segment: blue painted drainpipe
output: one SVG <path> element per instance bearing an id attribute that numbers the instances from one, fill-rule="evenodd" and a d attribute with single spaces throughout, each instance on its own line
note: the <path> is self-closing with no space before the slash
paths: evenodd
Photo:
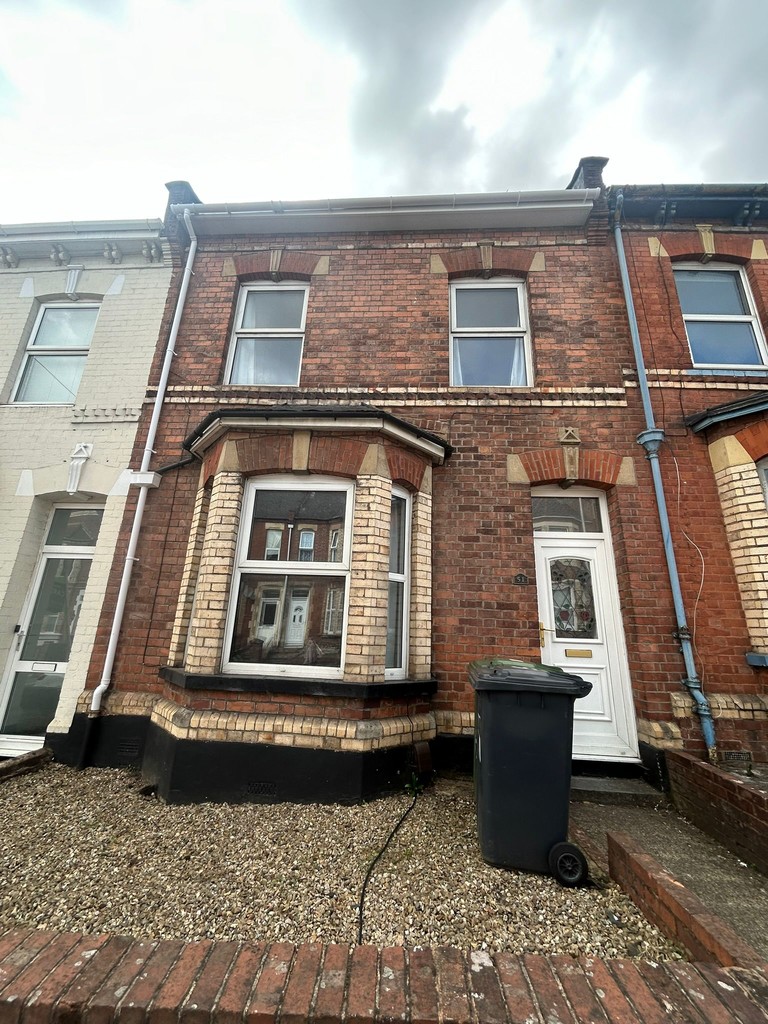
<path id="1" fill-rule="evenodd" d="M 671 533 L 658 453 L 665 436 L 663 429 L 656 426 L 640 339 L 621 230 L 621 218 L 624 200 L 623 192 L 619 190 L 617 194 L 613 225 L 622 283 L 646 424 L 646 429 L 637 436 L 637 441 L 645 450 L 650 465 L 677 625 L 677 635 L 680 643 L 687 676 L 682 680 L 695 703 L 710 762 L 715 763 L 717 758 L 715 730 L 710 704 L 702 689 L 702 685 L 696 669 L 690 631 L 688 627 Z"/>

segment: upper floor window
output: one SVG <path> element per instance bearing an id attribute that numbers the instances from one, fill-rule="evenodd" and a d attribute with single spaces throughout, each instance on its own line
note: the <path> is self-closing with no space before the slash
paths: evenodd
<path id="1" fill-rule="evenodd" d="M 740 268 L 709 267 L 705 269 L 683 266 L 673 270 L 694 366 L 725 366 L 733 368 L 763 366 L 768 362 L 764 337 L 755 312 L 746 276 Z"/>
<path id="2" fill-rule="evenodd" d="M 532 376 L 529 332 L 527 324 L 526 296 L 523 283 L 494 280 L 486 282 L 471 281 L 452 284 L 451 292 L 451 385 L 456 386 L 518 387 L 529 385 Z"/>
<path id="3" fill-rule="evenodd" d="M 299 382 L 305 325 L 308 287 L 294 282 L 264 285 L 260 284 L 244 286 L 240 293 L 226 376 L 228 383 L 267 386 L 297 386 Z"/>
<path id="4" fill-rule="evenodd" d="M 64 305 L 45 305 L 40 310 L 25 351 L 24 361 L 13 399 L 16 403 L 69 404 L 74 402 L 81 378 L 99 310 L 97 305 L 70 304 Z"/>
<path id="5" fill-rule="evenodd" d="M 314 529 L 302 529 L 299 534 L 299 561 L 314 561 L 315 532 Z"/>

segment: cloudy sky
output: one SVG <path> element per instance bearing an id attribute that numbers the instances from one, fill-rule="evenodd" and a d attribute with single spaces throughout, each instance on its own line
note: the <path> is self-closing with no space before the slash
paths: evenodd
<path id="1" fill-rule="evenodd" d="M 0 0 L 0 223 L 163 215 L 166 180 L 188 179 L 203 201 L 214 202 L 565 187 L 582 154 L 609 156 L 608 183 L 765 181 L 768 177 L 768 0 Z"/>

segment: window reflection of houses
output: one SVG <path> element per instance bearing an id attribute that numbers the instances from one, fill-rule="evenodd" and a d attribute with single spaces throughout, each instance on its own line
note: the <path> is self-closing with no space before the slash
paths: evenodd
<path id="1" fill-rule="evenodd" d="M 256 563 L 267 571 L 242 572 L 229 661 L 240 663 L 340 666 L 346 577 L 314 573 L 324 563 L 342 563 L 347 492 L 327 489 L 256 489 L 247 548 L 246 565 Z M 313 574 L 283 572 L 272 563 L 313 563 Z"/>

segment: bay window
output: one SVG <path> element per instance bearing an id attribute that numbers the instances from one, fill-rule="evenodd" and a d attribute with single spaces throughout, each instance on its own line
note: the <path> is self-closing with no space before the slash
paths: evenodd
<path id="1" fill-rule="evenodd" d="M 353 486 L 345 481 L 311 477 L 294 478 L 282 476 L 260 478 L 247 482 L 225 650 L 225 672 L 256 674 L 281 674 L 338 677 L 343 661 L 343 624 L 349 584 Z M 329 557 L 332 533 L 337 535 L 334 558 Z M 316 553 L 329 552 L 328 561 L 316 561 Z"/>
<path id="2" fill-rule="evenodd" d="M 388 578 L 388 608 L 386 654 L 386 677 L 401 678 L 405 676 L 407 665 L 407 633 L 409 594 L 410 536 L 410 496 L 399 488 L 394 488 L 391 500 L 389 569 Z"/>

